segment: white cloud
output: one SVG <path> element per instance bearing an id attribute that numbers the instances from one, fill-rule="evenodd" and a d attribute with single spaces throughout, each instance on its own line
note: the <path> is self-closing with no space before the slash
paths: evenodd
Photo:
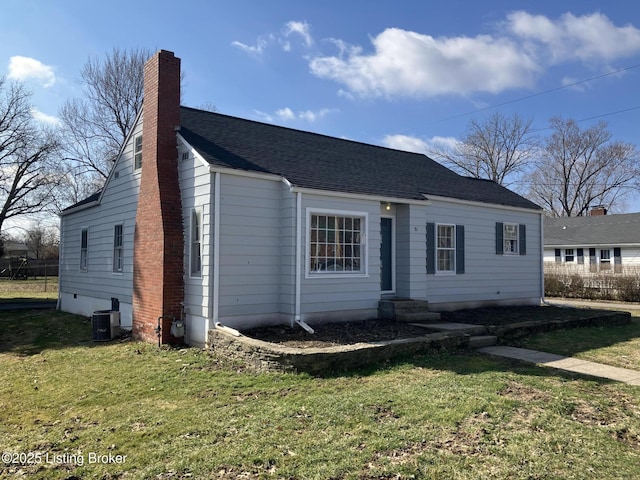
<path id="1" fill-rule="evenodd" d="M 61 123 L 58 117 L 46 114 L 32 107 L 31 114 L 35 120 L 52 125 L 57 125 Z"/>
<path id="2" fill-rule="evenodd" d="M 313 39 L 310 33 L 310 27 L 308 23 L 301 21 L 290 21 L 286 23 L 282 33 L 278 34 L 271 34 L 259 36 L 256 41 L 256 45 L 251 45 L 236 41 L 231 42 L 231 45 L 251 55 L 257 56 L 261 56 L 270 45 L 278 43 L 284 51 L 289 52 L 292 48 L 289 38 L 293 35 L 298 35 L 302 37 L 303 43 L 306 48 L 310 48 L 313 44 Z"/>
<path id="3" fill-rule="evenodd" d="M 286 107 L 276 111 L 276 116 L 282 120 L 292 120 L 296 118 L 295 114 L 294 113 L 290 108 Z"/>
<path id="4" fill-rule="evenodd" d="M 508 14 L 506 24 L 509 31 L 517 37 L 533 43 L 534 47 L 544 47 L 545 51 L 545 56 L 549 56 L 552 63 L 558 63 L 564 61 L 577 59 L 583 61 L 599 60 L 608 61 L 640 53 L 640 30 L 631 25 L 627 25 L 620 27 L 614 25 L 608 17 L 598 12 L 588 15 L 576 16 L 571 13 L 565 13 L 556 22 L 542 15 L 533 15 L 523 11 L 519 11 Z"/>
<path id="5" fill-rule="evenodd" d="M 395 134 L 393 135 L 386 135 L 383 140 L 383 145 L 387 147 L 399 150 L 412 152 L 425 154 L 427 147 L 427 143 L 423 140 L 419 138 L 400 134 Z"/>
<path id="6" fill-rule="evenodd" d="M 436 38 L 418 33 L 390 27 L 373 39 L 374 53 L 366 55 L 357 47 L 348 47 L 343 42 L 333 41 L 340 49 L 340 55 L 313 58 L 310 62 L 311 71 L 319 77 L 331 79 L 343 84 L 351 91 L 362 96 L 389 96 L 427 97 L 448 94 L 467 94 L 479 91 L 497 93 L 509 88 L 530 87 L 539 71 L 539 67 L 530 55 L 518 48 L 517 44 L 506 38 L 496 38 L 486 35 L 475 37 Z"/>
<path id="7" fill-rule="evenodd" d="M 283 122 L 304 121 L 312 123 L 321 118 L 322 118 L 331 113 L 338 112 L 334 109 L 324 108 L 316 111 L 310 110 L 300 111 L 294 112 L 290 107 L 285 107 L 280 109 L 276 110 L 274 114 L 270 114 L 259 110 L 254 110 L 254 112 L 261 120 L 269 123 L 273 123 L 277 121 Z"/>
<path id="8" fill-rule="evenodd" d="M 289 21 L 285 27 L 285 37 L 288 37 L 292 34 L 297 34 L 303 37 L 304 43 L 307 48 L 312 46 L 313 42 L 313 39 L 310 33 L 310 26 L 306 22 L 294 21 Z"/>
<path id="9" fill-rule="evenodd" d="M 257 40 L 256 45 L 248 45 L 238 41 L 232 41 L 231 45 L 240 49 L 249 54 L 258 56 L 262 55 L 262 54 L 269 44 L 275 39 L 271 35 L 266 37 L 259 37 Z"/>
<path id="10" fill-rule="evenodd" d="M 455 137 L 450 137 L 434 136 L 427 140 L 428 150 L 434 149 L 438 149 L 453 150 L 460 145 L 461 142 Z"/>
<path id="11" fill-rule="evenodd" d="M 9 63 L 7 78 L 20 81 L 24 81 L 33 79 L 39 81 L 46 88 L 53 86 L 55 84 L 56 78 L 52 67 L 44 64 L 37 60 L 29 57 L 17 56 L 11 56 Z"/>
<path id="12" fill-rule="evenodd" d="M 498 93 L 511 89 L 534 87 L 537 79 L 549 66 L 568 61 L 593 62 L 606 62 L 640 53 L 640 29 L 631 25 L 617 26 L 606 16 L 600 13 L 578 16 L 567 13 L 555 19 L 520 11 L 509 14 L 492 35 L 435 37 L 425 34 L 391 27 L 371 38 L 372 50 L 366 53 L 361 47 L 350 45 L 339 39 L 327 39 L 338 50 L 335 55 L 317 56 L 309 60 L 310 70 L 316 76 L 338 82 L 342 87 L 338 94 L 347 98 L 349 94 L 364 97 L 399 97 L 424 98 L 445 95 L 468 95 L 479 92 Z"/>

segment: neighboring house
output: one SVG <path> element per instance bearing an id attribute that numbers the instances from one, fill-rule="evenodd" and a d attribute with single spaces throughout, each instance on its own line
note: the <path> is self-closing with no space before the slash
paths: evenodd
<path id="1" fill-rule="evenodd" d="M 615 273 L 620 273 L 624 271 L 624 267 L 631 265 L 640 266 L 640 213 L 606 215 L 606 210 L 599 208 L 592 211 L 590 216 L 574 217 L 544 218 L 544 257 L 545 265 L 558 265 L 570 267 L 578 272 L 593 273 L 608 271 Z"/>
<path id="2" fill-rule="evenodd" d="M 538 304 L 543 294 L 542 249 L 542 209 L 494 182 L 461 177 L 425 156 L 286 128 L 180 106 L 180 60 L 170 52 L 160 50 L 145 66 L 145 106 L 101 193 L 65 210 L 61 216 L 60 309 L 85 315 L 119 304 L 123 325 L 132 328 L 135 338 L 156 341 L 154 330 L 160 316 L 185 316 L 187 343 L 205 344 L 208 330 L 219 322 L 239 329 L 266 324 L 375 318 L 379 299 L 398 297 L 428 301 L 434 311 L 492 305 Z"/>
<path id="3" fill-rule="evenodd" d="M 10 258 L 30 258 L 34 255 L 29 250 L 26 244 L 22 242 L 11 240 L 4 240 L 3 247 L 4 251 L 3 258 L 9 259 Z"/>

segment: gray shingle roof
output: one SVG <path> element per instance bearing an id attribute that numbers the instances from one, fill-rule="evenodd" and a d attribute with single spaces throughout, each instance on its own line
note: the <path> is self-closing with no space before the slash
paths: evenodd
<path id="1" fill-rule="evenodd" d="M 181 106 L 181 124 L 180 133 L 199 153 L 210 164 L 221 167 L 281 175 L 297 187 L 407 199 L 424 199 L 423 194 L 533 209 L 540 209 L 537 205 L 492 181 L 480 180 L 460 176 L 426 156 L 272 125 Z"/>
<path id="2" fill-rule="evenodd" d="M 623 214 L 596 216 L 549 218 L 544 218 L 544 244 L 550 246 L 566 246 L 607 245 L 640 244 L 640 213 L 632 213 L 630 214 Z"/>

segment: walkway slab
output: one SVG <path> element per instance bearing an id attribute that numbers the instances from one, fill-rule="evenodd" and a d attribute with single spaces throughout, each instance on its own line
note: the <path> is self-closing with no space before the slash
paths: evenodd
<path id="1" fill-rule="evenodd" d="M 640 385 L 640 371 L 615 367 L 572 357 L 566 357 L 559 355 L 532 350 L 520 348 L 504 346 L 490 346 L 477 349 L 478 352 L 493 356 L 513 359 L 534 364 L 591 376 L 613 380 L 632 385 Z"/>

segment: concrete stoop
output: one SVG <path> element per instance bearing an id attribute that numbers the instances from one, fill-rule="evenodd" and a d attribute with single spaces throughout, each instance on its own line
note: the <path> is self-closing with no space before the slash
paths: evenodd
<path id="1" fill-rule="evenodd" d="M 438 322 L 441 318 L 440 313 L 429 311 L 428 301 L 423 301 L 407 299 L 390 299 L 378 301 L 378 318 L 393 320 L 401 322 Z"/>

